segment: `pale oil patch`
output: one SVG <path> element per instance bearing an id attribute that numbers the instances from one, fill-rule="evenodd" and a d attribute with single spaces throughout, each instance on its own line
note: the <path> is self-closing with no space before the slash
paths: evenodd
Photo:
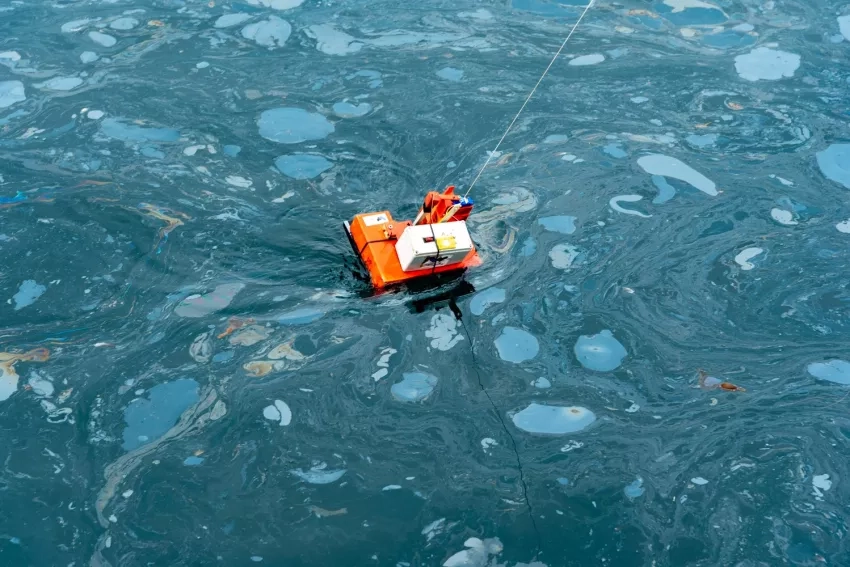
<path id="1" fill-rule="evenodd" d="M 814 475 L 812 479 L 813 494 L 817 500 L 823 500 L 823 492 L 829 491 L 833 485 L 829 474 L 823 474 L 821 475 Z"/>
<path id="2" fill-rule="evenodd" d="M 622 202 L 634 203 L 643 199 L 642 195 L 621 195 L 611 198 L 608 205 L 615 211 L 623 214 L 637 216 L 644 218 L 651 218 L 652 215 L 645 214 L 638 211 L 624 208 L 618 204 Z"/>
<path id="3" fill-rule="evenodd" d="M 791 226 L 796 225 L 799 223 L 793 219 L 793 213 L 789 211 L 777 208 L 773 208 L 770 213 L 772 218 L 778 223 L 787 226 Z"/>
<path id="4" fill-rule="evenodd" d="M 266 419 L 278 422 L 280 426 L 288 426 L 292 420 L 292 413 L 288 405 L 281 400 L 275 400 L 273 405 L 270 405 L 264 408 L 263 415 Z"/>
<path id="5" fill-rule="evenodd" d="M 459 333 L 458 324 L 454 317 L 444 313 L 437 313 L 432 318 L 430 328 L 425 332 L 425 336 L 431 339 L 430 347 L 442 351 L 447 351 L 465 338 Z"/>
<path id="6" fill-rule="evenodd" d="M 734 261 L 740 266 L 742 270 L 748 271 L 754 269 L 755 265 L 750 261 L 764 252 L 763 248 L 751 247 L 743 250 L 735 256 Z"/>

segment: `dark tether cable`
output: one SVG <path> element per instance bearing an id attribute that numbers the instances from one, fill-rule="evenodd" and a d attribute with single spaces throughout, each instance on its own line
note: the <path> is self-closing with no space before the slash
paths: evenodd
<path id="1" fill-rule="evenodd" d="M 542 539 L 534 516 L 533 509 L 528 494 L 528 489 L 524 474 L 524 472 L 516 441 L 509 429 L 503 417 L 483 383 L 477 362 L 470 333 L 462 317 L 462 313 L 454 298 L 449 303 L 449 307 L 452 312 L 463 328 L 470 345 L 470 353 L 473 365 L 472 366 L 477 378 L 480 389 L 485 394 L 505 432 L 511 440 L 517 463 L 517 466 L 523 491 L 523 495 L 531 522 L 534 529 L 537 541 L 537 553 L 535 553 L 535 559 L 542 550 Z"/>

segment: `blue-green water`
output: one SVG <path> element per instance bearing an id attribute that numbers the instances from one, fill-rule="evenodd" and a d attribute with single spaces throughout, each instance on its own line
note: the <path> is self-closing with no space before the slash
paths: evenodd
<path id="1" fill-rule="evenodd" d="M 316 0 L 0 2 L 0 334 L 0 562 L 12 566 L 260 565 L 301 566 L 690 566 L 847 565 L 850 340 L 850 7 L 833 1 L 599 2 L 590 11 L 472 192 L 477 204 L 469 223 L 485 263 L 468 275 L 479 292 L 460 301 L 468 336 L 448 310 L 413 312 L 400 297 L 365 298 L 341 224 L 358 212 L 390 210 L 399 218 L 412 217 L 427 189 L 469 184 L 584 7 L 574 0 L 376 2 Z"/>

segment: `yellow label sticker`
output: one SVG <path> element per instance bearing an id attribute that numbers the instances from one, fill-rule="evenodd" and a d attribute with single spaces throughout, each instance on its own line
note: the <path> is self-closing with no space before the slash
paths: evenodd
<path id="1" fill-rule="evenodd" d="M 445 235 L 437 238 L 436 240 L 438 249 L 441 250 L 448 250 L 455 249 L 457 244 L 455 236 L 451 235 Z"/>

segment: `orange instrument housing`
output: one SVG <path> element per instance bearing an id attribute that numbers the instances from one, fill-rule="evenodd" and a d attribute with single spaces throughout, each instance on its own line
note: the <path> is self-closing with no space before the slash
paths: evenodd
<path id="1" fill-rule="evenodd" d="M 404 271 L 395 246 L 408 226 L 429 225 L 451 222 L 465 221 L 469 216 L 473 207 L 473 200 L 454 194 L 454 186 L 448 186 L 443 193 L 432 191 L 427 194 L 415 220 L 395 221 L 389 211 L 384 211 L 358 214 L 349 222 L 343 223 L 352 247 L 368 271 L 373 286 L 379 289 L 441 274 L 464 271 L 468 268 L 481 265 L 481 260 L 474 245 L 460 262 L 444 265 L 437 265 L 436 259 L 432 267 L 410 271 Z"/>

